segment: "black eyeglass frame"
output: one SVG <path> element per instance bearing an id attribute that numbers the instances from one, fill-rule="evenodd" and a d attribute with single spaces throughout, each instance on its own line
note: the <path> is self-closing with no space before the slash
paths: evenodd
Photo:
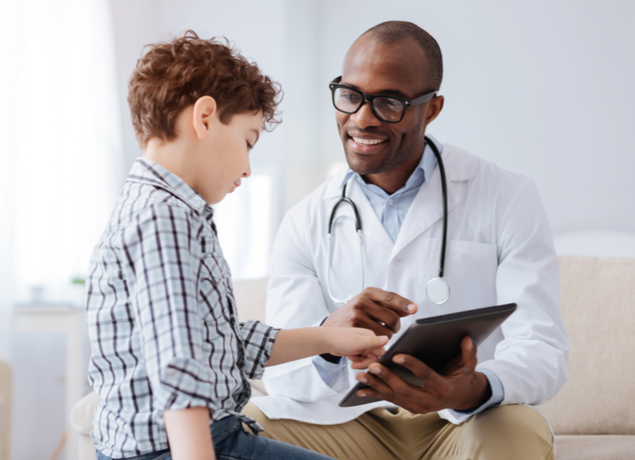
<path id="1" fill-rule="evenodd" d="M 370 95 L 351 87 L 340 84 L 342 76 L 338 76 L 329 85 L 332 95 L 332 105 L 340 112 L 348 114 L 353 114 L 359 111 L 367 100 L 369 102 L 373 113 L 378 120 L 388 123 L 399 123 L 403 118 L 408 107 L 412 105 L 417 105 L 425 103 L 437 96 L 438 91 L 436 90 L 432 91 L 410 100 L 399 96 L 382 94 Z M 397 100 L 403 104 L 403 109 L 400 118 L 395 121 L 386 120 L 376 112 L 373 100 L 377 98 L 389 98 Z M 339 88 L 344 88 L 348 90 L 356 92 L 362 96 L 362 100 L 356 110 L 349 112 L 341 109 L 337 107 L 335 99 L 335 91 Z"/>

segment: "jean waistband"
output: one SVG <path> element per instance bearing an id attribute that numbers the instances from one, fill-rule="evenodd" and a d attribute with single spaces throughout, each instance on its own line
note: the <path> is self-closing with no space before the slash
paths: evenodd
<path id="1" fill-rule="evenodd" d="M 239 418 L 234 415 L 230 415 L 214 422 L 211 427 L 212 438 L 215 442 L 220 441 L 228 436 L 232 433 L 238 430 L 243 430 L 242 422 Z"/>
<path id="2" fill-rule="evenodd" d="M 242 421 L 234 415 L 229 415 L 219 420 L 212 423 L 211 430 L 212 438 L 214 442 L 219 442 L 237 430 L 243 430 Z M 126 459 L 127 460 L 162 460 L 169 457 L 170 453 L 169 449 L 144 454 L 140 456 Z M 97 452 L 98 460 L 112 460 L 109 458 L 99 452 Z"/>

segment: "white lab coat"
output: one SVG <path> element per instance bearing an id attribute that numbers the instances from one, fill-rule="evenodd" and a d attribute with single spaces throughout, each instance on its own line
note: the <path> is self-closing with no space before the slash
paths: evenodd
<path id="1" fill-rule="evenodd" d="M 444 277 L 452 291 L 449 300 L 443 305 L 432 304 L 425 295 L 426 282 L 437 275 L 442 233 L 442 193 L 439 168 L 435 169 L 428 183 L 422 185 L 410 208 L 395 242 L 389 237 L 356 180 L 350 179 L 347 194 L 357 205 L 361 217 L 364 245 L 366 286 L 373 286 L 397 293 L 417 303 L 419 313 L 402 319 L 401 331 L 420 318 L 512 302 L 518 303 L 518 309 L 478 350 L 479 363 L 477 369 L 489 369 L 497 375 L 504 389 L 503 404 L 541 404 L 553 397 L 566 381 L 566 368 L 570 347 L 560 313 L 559 271 L 551 234 L 540 198 L 532 180 L 511 173 L 447 143 L 442 152 L 448 181 L 448 238 Z M 271 258 L 271 279 L 268 291 L 266 322 L 275 327 L 292 328 L 316 325 L 339 306 L 332 302 L 327 292 L 327 225 L 332 208 L 341 195 L 341 184 L 346 171 L 344 167 L 287 213 L 280 227 Z M 372 408 L 387 404 L 382 402 L 349 408 L 338 408 L 337 403 L 355 382 L 355 371 L 348 366 L 346 390 L 338 392 L 325 385 L 310 358 L 269 368 L 265 371 L 265 386 L 270 396 L 254 398 L 253 402 L 271 419 L 288 418 L 319 424 L 336 424 L 351 420 Z M 350 205 L 339 206 L 337 214 L 348 215 L 336 224 L 331 279 L 332 290 L 337 299 L 358 293 L 360 285 L 359 241 L 353 227 L 353 213 Z M 440 415 L 454 423 L 460 423 L 469 417 L 443 410 Z"/>

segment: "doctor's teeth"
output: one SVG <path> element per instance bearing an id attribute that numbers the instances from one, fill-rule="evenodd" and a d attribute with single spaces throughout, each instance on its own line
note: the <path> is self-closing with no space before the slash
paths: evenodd
<path id="1" fill-rule="evenodd" d="M 355 137 L 351 138 L 357 143 L 363 145 L 374 145 L 379 144 L 385 142 L 385 139 L 363 139 Z"/>

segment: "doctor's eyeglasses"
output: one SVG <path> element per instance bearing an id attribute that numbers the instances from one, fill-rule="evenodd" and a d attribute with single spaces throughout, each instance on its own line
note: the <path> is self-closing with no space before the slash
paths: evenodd
<path id="1" fill-rule="evenodd" d="M 418 105 L 427 102 L 437 95 L 437 91 L 430 92 L 411 100 L 406 99 L 398 96 L 376 95 L 368 95 L 362 92 L 347 86 L 340 84 L 341 76 L 335 79 L 329 84 L 332 94 L 332 101 L 334 106 L 338 111 L 349 114 L 356 113 L 363 105 L 367 100 L 370 102 L 373 113 L 379 120 L 389 123 L 397 123 L 401 121 L 407 108 L 412 105 Z"/>

